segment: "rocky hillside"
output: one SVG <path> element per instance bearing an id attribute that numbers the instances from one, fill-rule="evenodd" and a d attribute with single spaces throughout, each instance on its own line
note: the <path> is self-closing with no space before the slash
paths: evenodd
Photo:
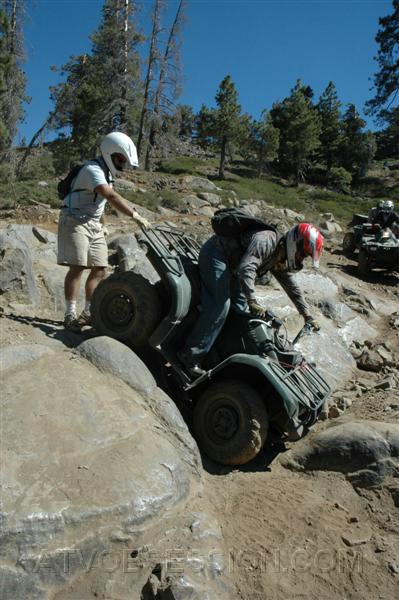
<path id="1" fill-rule="evenodd" d="M 354 263 L 340 254 L 342 227 L 331 214 L 303 213 L 270 201 L 241 198 L 231 182 L 222 189 L 207 177 L 156 174 L 150 182 L 140 174 L 118 185 L 135 199 L 155 194 L 166 198 L 160 206 L 141 201 L 137 209 L 153 222 L 181 227 L 203 240 L 209 233 L 209 218 L 218 206 L 246 203 L 252 211 L 286 226 L 311 217 L 326 233 L 327 247 L 320 273 L 302 272 L 299 281 L 322 327 L 320 333 L 301 340 L 301 351 L 318 365 L 334 390 L 323 416 L 306 438 L 295 443 L 268 443 L 256 460 L 239 470 L 219 466 L 201 456 L 187 426 L 172 399 L 159 388 L 149 370 L 129 348 L 88 328 L 81 336 L 62 330 L 64 269 L 55 265 L 57 211 L 44 203 L 4 210 L 0 227 L 0 293 L 2 502 L 1 515 L 0 597 L 8 600 L 31 599 L 84 600 L 94 598 L 121 600 L 205 599 L 285 600 L 289 598 L 394 600 L 397 596 L 399 569 L 399 430 L 399 370 L 399 275 L 378 273 L 367 279 L 359 279 Z M 143 258 L 120 243 L 131 235 L 131 222 L 110 213 L 107 218 L 111 254 L 117 250 L 128 268 L 141 269 Z M 290 337 L 301 327 L 295 309 L 276 284 L 258 288 L 259 299 L 285 320 Z"/>

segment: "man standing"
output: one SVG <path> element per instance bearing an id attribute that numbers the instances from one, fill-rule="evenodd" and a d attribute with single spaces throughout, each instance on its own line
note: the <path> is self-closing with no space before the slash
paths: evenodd
<path id="1" fill-rule="evenodd" d="M 138 167 L 138 161 L 136 148 L 133 142 L 125 133 L 113 132 L 105 136 L 100 146 L 101 156 L 85 163 L 72 183 L 70 191 L 64 199 L 64 205 L 61 211 L 58 230 L 58 251 L 57 264 L 69 266 L 64 285 L 66 306 L 64 322 L 64 328 L 77 332 L 85 325 L 90 324 L 90 308 L 91 298 L 96 287 L 105 276 L 108 263 L 108 251 L 101 220 L 107 200 L 117 210 L 130 217 L 144 228 L 150 227 L 150 223 L 142 217 L 131 207 L 130 203 L 117 193 L 112 187 L 113 178 L 126 167 Z M 90 269 L 85 286 L 86 302 L 83 312 L 77 317 L 76 304 L 84 269 Z"/>

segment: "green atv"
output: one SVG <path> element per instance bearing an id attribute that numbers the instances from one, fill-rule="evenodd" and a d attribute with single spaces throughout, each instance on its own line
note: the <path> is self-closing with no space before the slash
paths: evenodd
<path id="1" fill-rule="evenodd" d="M 293 441 L 302 437 L 315 422 L 330 392 L 329 386 L 317 370 L 295 351 L 282 334 L 282 322 L 271 314 L 265 319 L 253 318 L 250 314 L 231 311 L 223 329 L 203 365 L 207 372 L 199 378 L 195 378 L 186 372 L 176 355 L 198 315 L 201 285 L 198 266 L 199 244 L 192 238 L 174 229 L 158 226 L 139 235 L 140 244 L 145 246 L 148 258 L 161 278 L 153 285 L 146 278 L 131 271 L 117 272 L 98 285 L 92 300 L 93 325 L 99 333 L 124 341 L 141 357 L 146 357 L 151 348 L 161 357 L 161 369 L 167 392 L 176 399 L 177 395 L 192 406 L 192 418 L 194 434 L 201 450 L 217 463 L 234 465 L 243 464 L 254 458 L 264 446 L 270 426 Z M 294 342 L 310 329 L 305 325 Z"/>
<path id="2" fill-rule="evenodd" d="M 359 274 L 363 276 L 368 275 L 373 268 L 381 268 L 390 271 L 399 270 L 399 240 L 397 228 L 391 229 L 387 227 L 383 229 L 377 224 L 370 223 L 366 215 L 355 214 L 351 222 L 352 228 L 344 236 L 342 245 L 344 254 L 351 258 L 357 249 L 358 270 Z"/>

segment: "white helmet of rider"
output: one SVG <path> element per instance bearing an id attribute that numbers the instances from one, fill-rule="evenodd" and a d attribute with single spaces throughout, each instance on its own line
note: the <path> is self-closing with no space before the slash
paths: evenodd
<path id="1" fill-rule="evenodd" d="M 393 201 L 389 200 L 383 200 L 378 203 L 378 207 L 380 210 L 389 211 L 393 211 L 394 209 L 394 205 Z"/>
<path id="2" fill-rule="evenodd" d="M 123 170 L 125 162 L 131 167 L 138 167 L 138 159 L 136 147 L 130 137 L 123 133 L 114 131 L 105 136 L 101 143 L 100 148 L 102 156 L 113 177 L 114 177 Z"/>

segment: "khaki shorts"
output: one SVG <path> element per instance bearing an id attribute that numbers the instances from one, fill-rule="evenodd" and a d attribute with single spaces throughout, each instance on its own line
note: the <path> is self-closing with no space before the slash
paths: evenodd
<path id="1" fill-rule="evenodd" d="M 70 215 L 65 210 L 61 210 L 58 229 L 58 248 L 57 263 L 61 265 L 91 267 L 104 267 L 108 266 L 108 251 L 102 225 L 99 221 L 92 219 L 85 222 L 78 220 Z"/>

